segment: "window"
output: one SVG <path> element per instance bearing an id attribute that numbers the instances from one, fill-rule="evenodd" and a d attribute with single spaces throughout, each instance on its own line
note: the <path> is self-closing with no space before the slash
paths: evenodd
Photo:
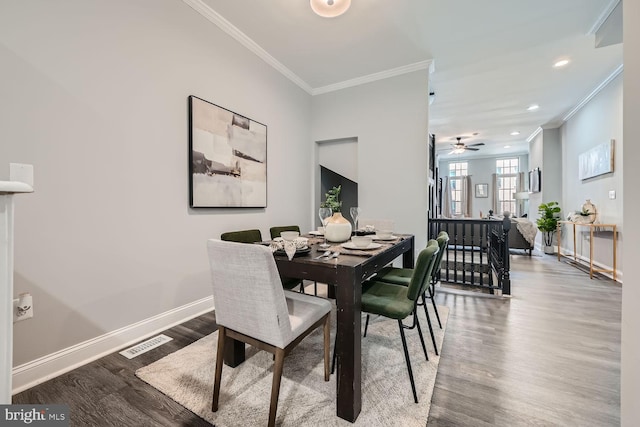
<path id="1" fill-rule="evenodd" d="M 449 164 L 449 172 L 451 191 L 451 204 L 452 214 L 457 215 L 462 215 L 462 208 L 463 204 L 462 195 L 462 177 L 468 174 L 468 162 L 453 162 Z"/>
<path id="2" fill-rule="evenodd" d="M 508 211 L 515 215 L 516 209 L 516 202 L 513 196 L 517 189 L 517 178 L 519 170 L 519 158 L 508 158 L 506 159 L 500 159 L 496 160 L 496 167 L 498 191 L 498 214 Z"/>

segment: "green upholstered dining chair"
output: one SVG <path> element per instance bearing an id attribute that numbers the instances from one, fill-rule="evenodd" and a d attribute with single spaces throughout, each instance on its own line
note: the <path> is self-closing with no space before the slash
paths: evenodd
<path id="1" fill-rule="evenodd" d="M 403 286 L 385 282 L 377 281 L 375 277 L 371 280 L 364 282 L 362 290 L 362 311 L 367 313 L 364 336 L 366 336 L 368 326 L 369 314 L 374 314 L 397 320 L 400 332 L 406 362 L 415 403 L 418 401 L 404 329 L 417 329 L 425 356 L 428 361 L 428 356 L 423 336 L 421 330 L 416 310 L 418 299 L 424 292 L 429 283 L 429 280 L 439 248 L 436 240 L 431 240 L 427 246 L 419 254 L 411 277 L 408 286 Z M 402 322 L 412 314 L 413 319 L 412 326 L 407 326 Z"/>
<path id="2" fill-rule="evenodd" d="M 299 233 L 300 233 L 300 227 L 296 225 L 291 225 L 289 226 L 279 226 L 271 227 L 270 229 L 271 239 L 273 239 L 277 237 L 280 237 L 282 232 L 285 231 L 295 231 Z"/>
<path id="3" fill-rule="evenodd" d="M 231 338 L 274 354 L 275 358 L 268 423 L 269 427 L 275 425 L 280 385 L 285 357 L 302 339 L 319 327 L 323 327 L 323 337 L 324 380 L 329 382 L 330 317 L 331 303 L 324 299 L 283 290 L 275 261 L 270 249 L 261 245 L 250 245 L 211 239 L 207 243 L 211 272 L 216 322 L 218 326 L 218 340 L 215 367 L 212 407 L 214 413 L 219 407 L 224 351 L 226 338 Z M 226 400 L 241 399 L 241 397 L 227 396 Z M 235 368 L 242 369 L 242 365 Z"/>
<path id="4" fill-rule="evenodd" d="M 248 229 L 250 230 L 245 230 L 226 232 L 221 234 L 221 241 L 229 241 L 239 243 L 254 243 L 263 241 L 260 229 Z M 304 293 L 304 287 L 302 279 L 290 278 L 286 278 L 282 277 L 282 285 L 285 289 L 290 290 L 294 289 L 299 286 L 301 293 Z"/>
<path id="5" fill-rule="evenodd" d="M 253 243 L 262 241 L 261 231 L 258 229 L 252 229 L 248 230 L 244 230 L 227 232 L 221 234 L 221 240 L 226 241 L 230 241 L 240 243 Z"/>
<path id="6" fill-rule="evenodd" d="M 441 323 L 435 302 L 435 283 L 437 283 L 437 276 L 439 272 L 442 258 L 449 240 L 448 234 L 442 230 L 437 236 L 436 241 L 438 244 L 439 250 L 434 261 L 434 266 L 429 277 L 426 279 L 430 282 L 421 296 L 422 302 L 417 304 L 423 306 L 432 342 L 435 350 L 435 354 L 439 355 L 431 321 L 426 302 L 427 297 L 431 300 L 440 328 L 442 329 Z M 413 269 L 390 267 L 385 267 L 376 275 L 374 279 L 380 281 L 404 286 L 408 286 L 410 282 L 413 273 Z"/>

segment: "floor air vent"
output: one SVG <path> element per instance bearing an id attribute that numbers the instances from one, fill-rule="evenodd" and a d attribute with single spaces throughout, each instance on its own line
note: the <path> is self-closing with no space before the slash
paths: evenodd
<path id="1" fill-rule="evenodd" d="M 158 347 L 163 344 L 172 340 L 173 339 L 165 335 L 161 334 L 120 352 L 120 354 L 124 356 L 129 359 L 131 359 L 139 355 Z"/>

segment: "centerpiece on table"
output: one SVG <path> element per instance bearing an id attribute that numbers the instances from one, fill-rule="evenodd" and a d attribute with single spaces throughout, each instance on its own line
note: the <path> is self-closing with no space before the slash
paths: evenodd
<path id="1" fill-rule="evenodd" d="M 327 207 L 332 209 L 333 215 L 327 221 L 324 233 L 327 241 L 336 243 L 348 241 L 351 237 L 352 227 L 350 222 L 342 216 L 341 210 L 342 202 L 340 199 L 341 186 L 340 185 L 329 190 L 325 195 L 325 201 L 321 203 L 321 207 Z"/>

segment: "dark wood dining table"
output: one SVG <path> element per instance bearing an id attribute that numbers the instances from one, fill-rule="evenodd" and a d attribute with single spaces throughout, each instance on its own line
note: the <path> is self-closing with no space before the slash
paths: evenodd
<path id="1" fill-rule="evenodd" d="M 332 285 L 328 296 L 336 298 L 337 332 L 336 348 L 337 364 L 337 416 L 351 422 L 355 422 L 361 410 L 362 403 L 361 326 L 361 284 L 365 280 L 402 255 L 402 264 L 404 268 L 414 268 L 414 235 L 397 234 L 398 238 L 391 242 L 381 242 L 385 247 L 370 256 L 341 254 L 337 259 L 314 259 L 325 251 L 316 244 L 311 245 L 311 251 L 304 256 L 297 256 L 290 260 L 285 256 L 275 256 L 280 276 L 304 279 Z M 245 357 L 244 343 L 233 341 L 225 343 L 225 363 L 230 366 L 236 366 L 242 363 Z"/>

